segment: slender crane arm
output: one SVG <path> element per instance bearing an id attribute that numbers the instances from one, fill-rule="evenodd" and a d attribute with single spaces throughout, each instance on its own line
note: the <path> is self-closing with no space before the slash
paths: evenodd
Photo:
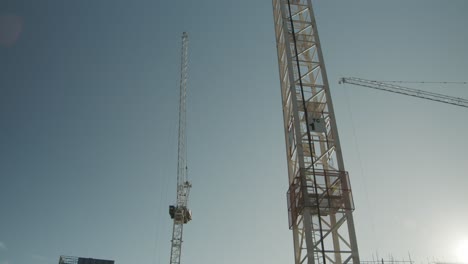
<path id="1" fill-rule="evenodd" d="M 186 123 L 186 90 L 188 61 L 188 35 L 185 31 L 182 36 L 181 76 L 180 83 L 179 119 L 178 144 L 178 157 L 177 180 L 177 201 L 175 205 L 169 205 L 169 213 L 173 221 L 173 231 L 171 243 L 171 249 L 170 264 L 180 264 L 183 232 L 183 225 L 189 222 L 192 218 L 191 212 L 188 208 L 188 201 L 191 184 L 188 180 L 187 175 L 187 163 L 186 158 L 187 154 L 186 147 L 186 137 L 185 133 Z"/>
<path id="2" fill-rule="evenodd" d="M 395 93 L 411 96 L 444 103 L 463 107 L 468 108 L 468 100 L 466 99 L 425 91 L 382 82 L 353 77 L 344 77 L 339 80 L 340 84 L 348 83 L 353 85 L 365 87 Z"/>

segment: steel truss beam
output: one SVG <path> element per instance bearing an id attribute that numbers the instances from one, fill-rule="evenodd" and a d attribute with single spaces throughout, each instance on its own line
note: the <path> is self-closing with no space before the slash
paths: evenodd
<path id="1" fill-rule="evenodd" d="M 329 87 L 314 15 L 311 0 L 273 0 L 273 8 L 281 89 L 289 182 L 290 186 L 287 196 L 290 227 L 293 231 L 293 239 L 295 254 L 295 263 L 319 264 L 332 263 L 360 263 L 352 213 L 354 208 L 348 175 L 345 171 Z"/>
<path id="2" fill-rule="evenodd" d="M 191 212 L 188 208 L 188 201 L 191 184 L 187 178 L 187 162 L 186 158 L 187 154 L 186 147 L 186 137 L 185 133 L 186 123 L 186 88 L 188 64 L 188 35 L 185 31 L 182 36 L 181 68 L 179 114 L 178 151 L 177 187 L 177 200 L 176 205 L 171 205 L 169 208 L 169 213 L 174 222 L 173 223 L 173 231 L 171 243 L 171 249 L 170 264 L 180 264 L 183 229 L 183 225 L 187 223 L 191 220 Z"/>

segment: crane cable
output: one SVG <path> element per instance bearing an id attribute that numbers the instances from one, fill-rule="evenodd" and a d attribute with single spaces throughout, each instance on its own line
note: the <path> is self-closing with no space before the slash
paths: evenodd
<path id="1" fill-rule="evenodd" d="M 154 197 L 158 197 L 154 208 L 156 215 L 155 221 L 156 225 L 154 232 L 154 249 L 152 259 L 152 264 L 159 264 L 163 263 L 162 257 L 165 255 L 161 253 L 163 248 L 161 245 L 162 241 L 166 242 L 166 239 L 162 239 L 168 225 L 173 224 L 168 222 L 166 215 L 167 205 L 171 203 L 172 197 L 170 199 L 169 190 L 173 184 L 171 175 L 174 171 L 169 171 L 164 167 L 158 170 L 160 178 L 158 176 L 156 180 L 157 188 Z M 170 118 L 168 128 L 164 134 L 166 142 L 177 145 L 178 119 L 176 118 Z M 175 104 L 170 111 L 177 114 L 178 108 Z M 175 81 L 173 86 L 177 87 L 179 81 Z M 174 92 L 173 96 L 178 97 L 178 93 Z"/>
<path id="2" fill-rule="evenodd" d="M 355 148 L 357 158 L 361 172 L 361 183 L 364 193 L 364 198 L 368 208 L 370 212 L 369 216 L 371 233 L 373 243 L 375 248 L 378 253 L 379 249 L 380 240 L 377 240 L 375 224 L 375 220 L 373 216 L 374 210 L 370 202 L 368 189 L 366 183 L 367 179 L 361 155 L 361 150 L 360 152 L 359 144 L 353 117 L 351 103 L 350 96 L 348 92 L 347 83 L 344 83 L 344 89 L 346 106 L 348 111 L 351 125 L 353 138 L 354 138 Z"/>

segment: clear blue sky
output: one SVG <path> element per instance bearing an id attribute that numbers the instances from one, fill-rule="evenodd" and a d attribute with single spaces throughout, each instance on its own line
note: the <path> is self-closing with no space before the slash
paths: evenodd
<path id="1" fill-rule="evenodd" d="M 176 197 L 177 132 L 180 47 L 182 31 L 189 31 L 188 161 L 190 178 L 193 183 L 190 203 L 194 220 L 184 230 L 183 263 L 274 263 L 293 263 L 292 235 L 287 226 L 286 192 L 288 188 L 280 95 L 271 1 L 154 1 L 93 0 L 70 1 L 3 0 L 0 4 L 0 17 L 15 17 L 23 28 L 15 42 L 0 43 L 0 264 L 57 263 L 59 254 L 114 259 L 117 264 L 168 263 L 172 225 L 167 209 Z M 468 0 L 439 1 L 314 1 L 329 76 L 346 166 L 350 173 L 356 206 L 355 219 L 361 259 L 371 259 L 372 255 L 406 257 L 410 251 L 414 260 L 424 261 L 428 259 L 456 260 L 455 249 L 461 240 L 468 239 L 468 175 L 467 109 L 350 86 L 338 86 L 337 81 L 342 75 L 384 80 L 467 81 L 468 63 Z M 468 99 L 468 87 L 444 88 L 412 86 Z"/>

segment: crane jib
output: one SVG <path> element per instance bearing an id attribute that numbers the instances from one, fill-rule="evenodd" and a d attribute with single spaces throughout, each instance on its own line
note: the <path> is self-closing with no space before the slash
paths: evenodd
<path id="1" fill-rule="evenodd" d="M 432 92 L 411 88 L 380 81 L 363 79 L 354 77 L 344 77 L 339 80 L 339 84 L 346 83 L 358 86 L 390 92 L 395 93 L 411 96 L 428 100 L 449 104 L 463 107 L 468 108 L 468 99 L 460 98 Z M 448 82 L 440 82 L 443 83 L 450 83 Z M 427 83 L 425 82 L 419 82 L 422 83 Z"/>

